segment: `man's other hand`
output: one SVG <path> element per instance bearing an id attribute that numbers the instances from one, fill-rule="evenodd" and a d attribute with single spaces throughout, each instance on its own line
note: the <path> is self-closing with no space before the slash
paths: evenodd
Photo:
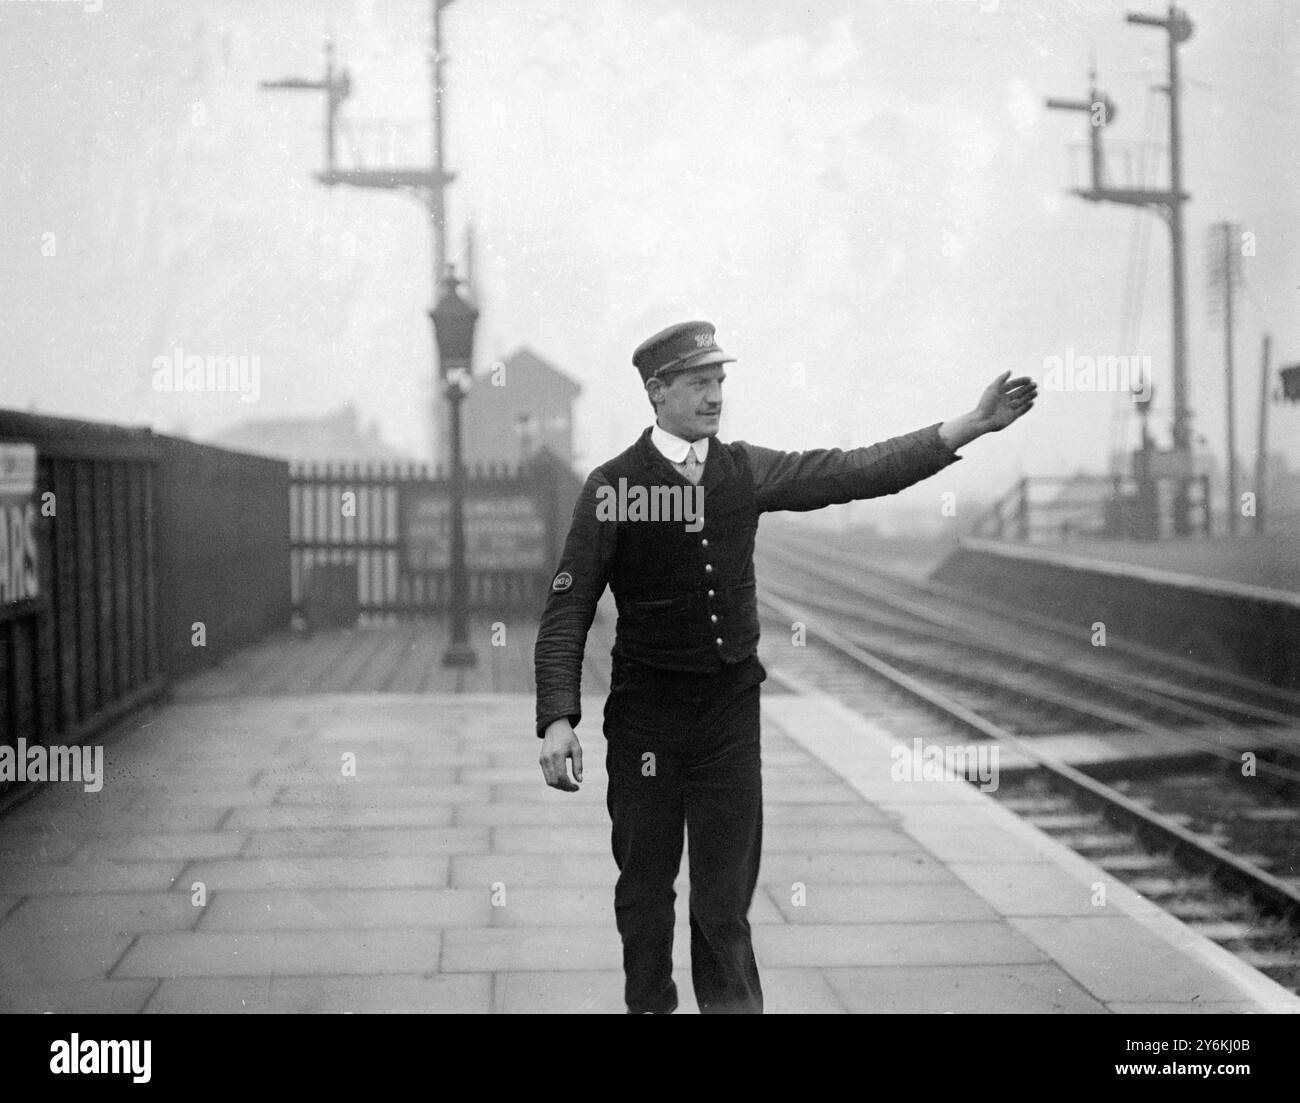
<path id="1" fill-rule="evenodd" d="M 550 723 L 544 736 L 539 761 L 547 785 L 568 792 L 578 791 L 579 787 L 576 783 L 582 781 L 582 751 L 580 743 L 567 718 L 563 718 Z M 572 760 L 573 781 L 569 778 L 568 760 Z"/>

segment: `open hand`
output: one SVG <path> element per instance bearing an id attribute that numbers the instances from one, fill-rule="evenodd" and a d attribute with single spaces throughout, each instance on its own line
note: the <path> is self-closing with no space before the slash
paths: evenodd
<path id="1" fill-rule="evenodd" d="M 991 383 L 981 397 L 975 411 L 975 415 L 983 431 L 998 431 L 1011 424 L 1031 409 L 1037 394 L 1037 386 L 1030 377 L 1025 376 L 1009 379 L 1010 371 L 1006 371 Z"/>

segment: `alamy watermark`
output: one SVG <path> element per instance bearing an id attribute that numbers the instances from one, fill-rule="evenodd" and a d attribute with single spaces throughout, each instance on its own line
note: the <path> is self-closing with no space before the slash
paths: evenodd
<path id="1" fill-rule="evenodd" d="M 1148 355 L 1096 356 L 1076 355 L 1073 348 L 1067 348 L 1065 357 L 1055 356 L 1046 357 L 1043 362 L 1043 389 L 1047 391 L 1132 393 L 1134 402 L 1146 402 L 1151 398 L 1152 378 L 1152 358 Z"/>
<path id="2" fill-rule="evenodd" d="M 704 488 L 700 485 L 657 485 L 648 487 L 634 484 L 629 487 L 627 478 L 619 477 L 617 489 L 609 484 L 597 488 L 596 519 L 602 521 L 664 521 L 684 523 L 685 531 L 698 532 L 704 525 Z"/>
<path id="3" fill-rule="evenodd" d="M 148 1083 L 151 1079 L 151 1041 L 146 1039 L 112 1040 L 98 1040 L 82 1037 L 77 1033 L 71 1033 L 68 1039 L 58 1039 L 51 1043 L 49 1069 L 52 1074 L 91 1074 L 130 1075 L 134 1083 Z"/>
<path id="4" fill-rule="evenodd" d="M 963 780 L 978 784 L 982 792 L 996 791 L 999 786 L 999 746 L 994 743 L 982 743 L 970 745 L 924 745 L 920 738 L 915 738 L 910 747 L 900 745 L 891 749 L 891 780 L 908 782 Z"/>
<path id="5" fill-rule="evenodd" d="M 256 402 L 260 396 L 260 358 L 255 355 L 209 355 L 185 354 L 184 350 L 177 347 L 170 356 L 156 356 L 152 363 L 152 386 L 155 391 L 171 393 L 238 393 L 240 402 Z"/>
<path id="6" fill-rule="evenodd" d="M 28 745 L 25 738 L 19 737 L 16 746 L 0 745 L 0 782 L 75 782 L 83 784 L 85 792 L 96 793 L 102 789 L 104 777 L 104 750 L 102 746 Z"/>

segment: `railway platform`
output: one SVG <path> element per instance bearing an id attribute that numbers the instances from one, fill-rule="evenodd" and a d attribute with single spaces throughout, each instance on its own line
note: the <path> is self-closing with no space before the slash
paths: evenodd
<path id="1" fill-rule="evenodd" d="M 1048 545 L 964 538 L 930 576 L 931 580 L 1082 629 L 1105 626 L 1109 645 L 1150 647 L 1290 690 L 1300 690 L 1300 577 L 1295 568 L 1300 538 L 1281 535 L 1250 540 L 1230 538 L 1164 541 L 1156 543 L 1088 541 Z"/>
<path id="2" fill-rule="evenodd" d="M 1188 583 L 1224 583 L 1291 595 L 1300 594 L 1300 534 L 1288 532 L 1261 534 L 1174 538 L 1157 541 L 1145 541 L 1076 537 L 1052 546 L 1005 541 L 1010 547 L 1033 548 L 1049 554 L 1053 551 L 1075 560 L 1089 560 L 1095 563 L 1177 576 Z"/>
<path id="3" fill-rule="evenodd" d="M 1168 587 L 1195 593 L 1215 594 L 1239 600 L 1300 606 L 1300 535 L 1275 534 L 1255 537 L 1188 538 L 1146 542 L 1078 538 L 1052 545 L 1007 540 L 963 539 L 959 546 L 968 553 L 995 555 L 1020 563 L 1039 563 L 1117 579 L 1133 579 L 1154 587 Z"/>
<path id="4" fill-rule="evenodd" d="M 532 696 L 517 684 L 504 691 L 217 693 L 208 688 L 139 714 L 106 741 L 106 779 L 99 793 L 69 784 L 50 785 L 0 819 L 0 1010 L 30 1012 L 622 1012 L 620 949 L 614 922 L 599 695 L 585 699 L 586 779 L 577 795 L 547 789 L 536 762 Z M 764 695 L 765 848 L 751 920 L 770 1013 L 957 1013 L 1296 1012 L 1300 1000 L 1006 810 L 964 780 L 899 780 L 891 773 L 908 736 L 775 673 Z M 675 957 L 683 1013 L 692 1011 L 683 866 Z"/>

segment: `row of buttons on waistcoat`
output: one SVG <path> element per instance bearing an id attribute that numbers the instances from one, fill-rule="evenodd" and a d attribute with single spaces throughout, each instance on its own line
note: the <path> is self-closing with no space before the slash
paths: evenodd
<path id="1" fill-rule="evenodd" d="M 710 613 L 710 619 L 711 623 L 716 624 L 720 617 L 715 613 Z M 712 564 L 706 563 L 704 569 L 707 574 L 712 574 L 713 568 Z M 721 647 L 724 641 L 722 637 L 715 637 L 715 646 Z M 714 597 L 716 592 L 712 589 L 708 589 L 707 596 L 711 601 Z M 701 546 L 707 548 L 709 544 L 708 538 L 701 538 Z"/>

